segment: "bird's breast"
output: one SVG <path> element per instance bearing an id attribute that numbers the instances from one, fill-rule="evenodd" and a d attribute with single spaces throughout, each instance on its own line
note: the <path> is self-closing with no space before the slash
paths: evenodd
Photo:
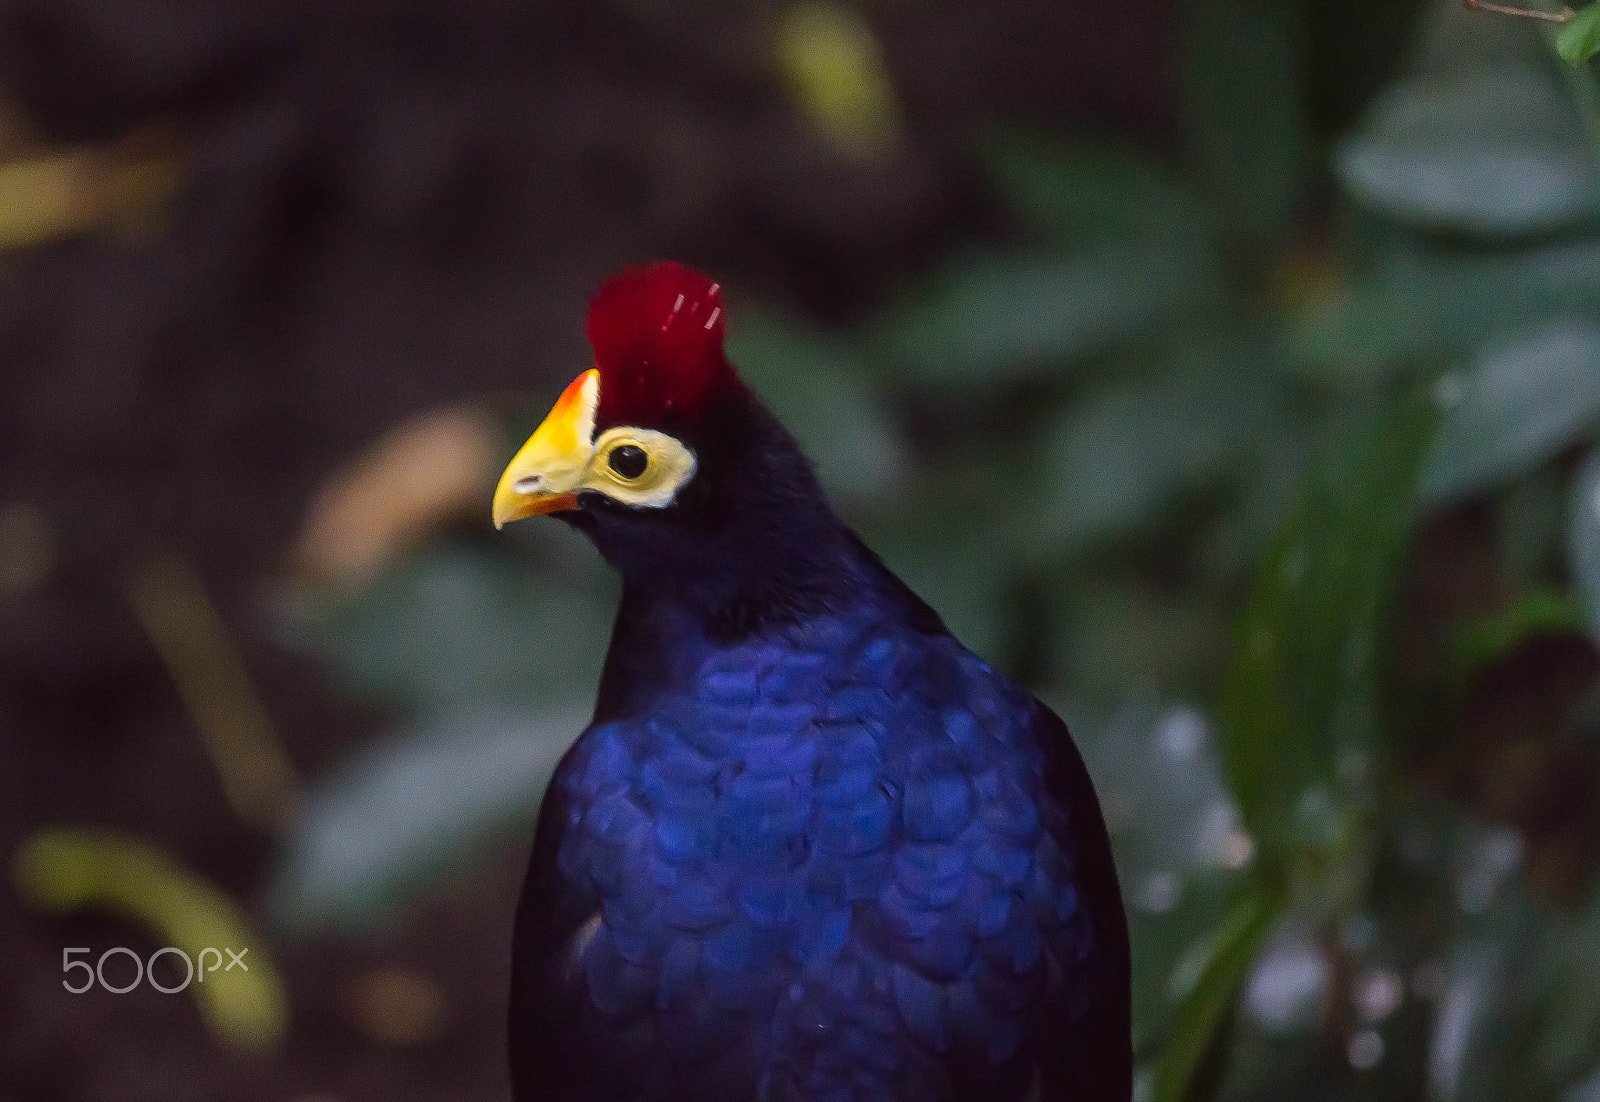
<path id="1" fill-rule="evenodd" d="M 593 1052 L 675 1080 L 690 1097 L 710 1082 L 734 1084 L 749 1097 L 816 1096 L 847 1087 L 861 1097 L 937 1099 L 948 1095 L 956 1064 L 985 1069 L 997 1087 L 1024 1078 L 1027 1010 L 1046 985 L 1068 978 L 1092 935 L 1077 897 L 1064 821 L 1042 788 L 1041 749 L 1027 741 L 1029 699 L 949 640 L 850 632 L 835 626 L 810 638 L 769 640 L 718 652 L 679 691 L 661 696 L 646 713 L 592 727 L 574 749 L 557 780 L 565 800 L 556 863 L 562 884 L 599 902 L 591 917 L 572 931 L 561 955 L 565 989 Z"/>

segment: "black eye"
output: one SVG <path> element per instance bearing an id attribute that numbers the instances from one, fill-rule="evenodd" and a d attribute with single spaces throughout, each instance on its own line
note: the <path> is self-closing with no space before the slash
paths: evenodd
<path id="1" fill-rule="evenodd" d="M 607 456 L 610 467 L 625 479 L 636 479 L 644 473 L 648 464 L 648 456 L 642 448 L 633 444 L 624 444 L 612 449 Z"/>

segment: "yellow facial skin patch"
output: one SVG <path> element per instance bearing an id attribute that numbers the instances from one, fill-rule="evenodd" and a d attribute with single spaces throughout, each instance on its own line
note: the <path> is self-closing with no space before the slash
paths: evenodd
<path id="1" fill-rule="evenodd" d="M 492 505 L 495 527 L 526 517 L 576 508 L 578 493 L 593 490 L 632 507 L 658 508 L 667 507 L 695 472 L 696 458 L 686 446 L 671 436 L 652 430 L 624 426 L 609 429 L 593 440 L 595 413 L 599 397 L 600 377 L 597 369 L 587 370 L 565 389 L 549 415 L 509 463 L 498 484 Z M 644 455 L 644 466 L 637 470 L 638 454 L 621 450 L 635 448 Z"/>

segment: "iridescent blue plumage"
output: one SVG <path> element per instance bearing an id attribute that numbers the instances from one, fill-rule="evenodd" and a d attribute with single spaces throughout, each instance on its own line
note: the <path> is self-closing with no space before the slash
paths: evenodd
<path id="1" fill-rule="evenodd" d="M 567 924 L 552 931 L 556 977 L 534 993 L 572 1061 L 591 1063 L 596 1098 L 878 1099 L 1023 1098 L 1035 1079 L 1040 1054 L 1025 1039 L 1050 1034 L 1065 1048 L 1089 1011 L 1106 1007 L 1120 953 L 1120 909 L 1094 916 L 1084 904 L 1079 856 L 1084 840 L 1103 846 L 1097 815 L 1080 825 L 1051 765 L 1071 748 L 1046 742 L 1065 733 L 1040 705 L 946 635 L 916 626 L 890 602 L 871 602 L 726 644 L 683 636 L 671 665 L 677 674 L 642 706 L 598 722 L 582 735 L 557 773 L 541 838 L 556 837 L 553 867 L 530 884 L 529 907 L 566 901 Z M 1076 1008 L 1048 1018 L 1044 1007 Z"/>

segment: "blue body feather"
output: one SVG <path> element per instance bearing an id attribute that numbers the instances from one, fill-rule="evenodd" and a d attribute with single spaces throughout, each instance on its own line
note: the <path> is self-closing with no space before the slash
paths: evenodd
<path id="1" fill-rule="evenodd" d="M 519 983 L 523 997 L 543 1001 L 528 1016 L 549 1021 L 596 1098 L 787 1100 L 943 1099 L 980 1089 L 986 1097 L 1019 1099 L 1037 1086 L 1041 1007 L 1094 1007 L 1096 920 L 1081 903 L 1075 827 L 1066 794 L 1052 789 L 1042 732 L 1064 729 L 1039 722 L 1043 707 L 943 633 L 922 631 L 868 601 L 845 614 L 822 616 L 726 644 L 684 637 L 666 675 L 653 679 L 628 713 L 591 726 L 568 753 L 553 784 L 540 841 L 553 850 L 553 868 L 531 878 L 524 907 L 566 916 L 544 927 L 542 959 Z M 1044 1023 L 1067 1041 L 1075 1025 L 1071 1015 Z"/>

